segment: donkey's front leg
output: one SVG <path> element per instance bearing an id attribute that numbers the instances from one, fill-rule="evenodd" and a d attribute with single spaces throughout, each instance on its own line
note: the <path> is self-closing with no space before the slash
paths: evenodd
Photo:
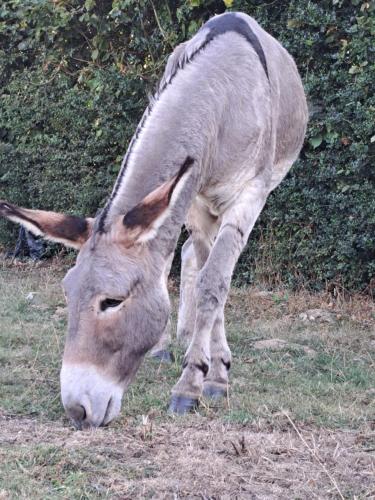
<path id="1" fill-rule="evenodd" d="M 196 284 L 196 318 L 193 338 L 184 358 L 182 375 L 172 391 L 170 411 L 180 414 L 184 413 L 197 406 L 199 398 L 202 394 L 203 384 L 211 365 L 211 334 L 217 318 L 222 317 L 224 307 L 230 284 L 231 272 L 223 272 L 223 261 L 217 261 L 218 252 L 214 250 L 220 248 L 220 232 L 218 238 L 205 264 L 198 274 Z"/>
<path id="2" fill-rule="evenodd" d="M 214 244 L 205 264 L 198 273 L 196 284 L 196 319 L 193 337 L 184 359 L 182 375 L 172 391 L 172 397 L 169 410 L 181 414 L 197 406 L 199 398 L 202 394 L 203 384 L 210 368 L 211 360 L 211 335 L 216 319 L 223 322 L 223 312 L 229 289 L 234 267 L 259 214 L 263 207 L 266 199 L 267 193 L 262 184 L 254 181 L 252 186 L 237 199 L 236 203 L 223 217 L 220 229 Z M 217 336 L 224 336 L 224 331 L 222 327 L 216 331 Z M 223 362 L 228 363 L 229 359 Z"/>
<path id="3" fill-rule="evenodd" d="M 183 360 L 183 372 L 181 377 L 173 389 L 171 403 L 169 409 L 170 412 L 181 414 L 185 413 L 197 406 L 199 398 L 202 392 L 203 382 L 210 368 L 210 341 L 211 331 L 215 320 L 217 303 L 216 300 L 202 300 L 204 294 L 198 294 L 199 285 L 197 283 L 197 309 L 194 333 L 192 340 Z"/>
<path id="4" fill-rule="evenodd" d="M 222 311 L 216 318 L 211 335 L 211 342 L 210 346 L 211 356 L 211 363 L 209 371 L 204 381 L 203 390 L 203 395 L 216 400 L 227 396 L 228 392 L 229 372 L 231 364 L 231 352 L 226 339 L 224 320 L 224 312 Z"/>

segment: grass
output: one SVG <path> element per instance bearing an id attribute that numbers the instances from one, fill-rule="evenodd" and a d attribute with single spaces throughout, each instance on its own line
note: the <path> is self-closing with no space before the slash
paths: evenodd
<path id="1" fill-rule="evenodd" d="M 86 432 L 74 432 L 63 414 L 59 394 L 59 371 L 66 327 L 65 304 L 59 283 L 65 271 L 65 264 L 56 263 L 39 266 L 17 263 L 0 267 L 0 498 L 119 498 L 248 497 L 252 495 L 265 498 L 370 498 L 373 494 L 371 475 L 374 470 L 375 430 L 375 305 L 368 297 L 332 297 L 328 294 L 288 293 L 282 291 L 271 294 L 255 289 L 233 290 L 227 308 L 227 332 L 233 355 L 230 394 L 228 400 L 214 406 L 203 400 L 198 413 L 181 418 L 169 417 L 166 412 L 170 391 L 179 376 L 182 354 L 177 344 L 172 346 L 176 359 L 172 365 L 162 365 L 150 358 L 145 361 L 135 381 L 124 397 L 121 417 L 109 428 Z M 309 321 L 302 314 L 309 309 L 328 311 L 325 318 Z M 280 340 L 269 348 L 262 348 L 261 341 Z M 176 301 L 176 290 L 172 282 L 172 298 Z"/>

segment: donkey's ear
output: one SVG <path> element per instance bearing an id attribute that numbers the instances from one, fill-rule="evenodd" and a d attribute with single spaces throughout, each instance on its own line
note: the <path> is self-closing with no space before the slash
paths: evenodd
<path id="1" fill-rule="evenodd" d="M 153 238 L 162 224 L 168 216 L 191 170 L 190 168 L 195 160 L 188 156 L 182 165 L 177 175 L 157 188 L 144 198 L 142 202 L 129 211 L 123 218 L 123 223 L 127 231 L 127 239 L 131 245 L 136 242 L 144 242 Z"/>
<path id="2" fill-rule="evenodd" d="M 94 219 L 88 218 L 84 218 L 47 211 L 33 210 L 18 207 L 5 201 L 0 201 L 0 216 L 4 217 L 12 221 L 20 224 L 35 235 L 40 236 L 52 241 L 61 243 L 68 247 L 79 249 L 89 237 L 91 233 Z"/>

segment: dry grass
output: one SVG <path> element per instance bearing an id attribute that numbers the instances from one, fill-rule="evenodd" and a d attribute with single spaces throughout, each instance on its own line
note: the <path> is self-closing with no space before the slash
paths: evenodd
<path id="1" fill-rule="evenodd" d="M 375 303 L 371 295 L 351 294 L 344 290 L 338 292 L 335 288 L 334 293 L 327 291 L 314 293 L 304 290 L 294 293 L 281 289 L 272 293 L 254 287 L 245 289 L 231 289 L 229 308 L 240 307 L 247 320 L 252 321 L 260 319 L 264 321 L 269 319 L 273 321 L 279 319 L 288 320 L 296 318 L 307 310 L 321 309 L 331 314 L 333 319 L 341 321 L 345 320 L 357 323 L 358 326 L 374 328 L 375 324 Z"/>
<path id="2" fill-rule="evenodd" d="M 162 423 L 150 420 L 138 425 L 124 425 L 82 433 L 76 432 L 58 423 L 40 424 L 34 420 L 20 418 L 12 419 L 2 416 L 0 442 L 2 446 L 1 459 L 9 463 L 5 470 L 6 478 L 13 487 L 17 496 L 26 498 L 33 492 L 33 498 L 58 497 L 75 498 L 77 485 L 82 487 L 80 498 L 102 497 L 121 498 L 249 498 L 334 498 L 338 496 L 338 487 L 345 498 L 370 498 L 375 495 L 374 480 L 374 460 L 369 443 L 374 443 L 375 433 L 366 428 L 360 431 L 331 431 L 302 426 L 298 429 L 303 441 L 284 416 L 280 415 L 277 429 L 226 424 L 216 420 L 189 418 L 177 422 L 171 419 Z M 28 480 L 22 482 L 17 479 L 25 474 Z M 81 486 L 78 478 L 81 473 L 84 477 Z M 331 477 L 336 482 L 337 488 L 332 484 Z"/>
<path id="3" fill-rule="evenodd" d="M 178 361 L 168 367 L 147 359 L 134 384 L 124 398 L 122 416 L 111 427 L 87 432 L 75 432 L 63 416 L 59 398 L 58 375 L 66 323 L 63 299 L 59 284 L 65 265 L 58 262 L 39 266 L 3 264 L 0 272 L 0 498 L 114 498 L 118 499 L 149 498 L 262 498 L 266 499 L 295 498 L 375 498 L 374 478 L 375 474 L 375 311 L 374 304 L 368 297 L 302 293 L 292 294 L 284 290 L 269 294 L 257 289 L 233 290 L 227 310 L 228 334 L 234 357 L 230 399 L 216 408 L 203 401 L 198 413 L 182 418 L 174 418 L 166 414 L 169 391 L 178 377 L 182 354 L 176 345 L 172 346 Z M 328 315 L 311 320 L 302 316 L 310 309 L 328 310 Z M 26 300 L 31 291 L 34 299 Z M 275 348 L 263 348 L 271 343 Z"/>

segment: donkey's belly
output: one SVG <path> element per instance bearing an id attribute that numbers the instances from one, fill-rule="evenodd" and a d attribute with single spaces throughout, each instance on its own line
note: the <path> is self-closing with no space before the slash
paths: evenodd
<path id="1" fill-rule="evenodd" d="M 219 216 L 223 215 L 225 211 L 236 203 L 236 201 L 245 190 L 249 189 L 256 184 L 266 182 L 266 176 L 264 170 L 258 173 L 251 160 L 243 163 L 241 169 L 236 165 L 230 165 L 212 173 L 208 182 L 201 189 L 197 197 L 207 208 L 212 215 Z"/>
<path id="2" fill-rule="evenodd" d="M 208 186 L 197 195 L 196 199 L 200 206 L 205 207 L 210 214 L 216 217 L 222 216 L 228 208 L 234 205 L 239 196 L 243 191 L 249 185 L 250 181 L 245 182 L 231 180 L 232 182 L 219 182 Z"/>

